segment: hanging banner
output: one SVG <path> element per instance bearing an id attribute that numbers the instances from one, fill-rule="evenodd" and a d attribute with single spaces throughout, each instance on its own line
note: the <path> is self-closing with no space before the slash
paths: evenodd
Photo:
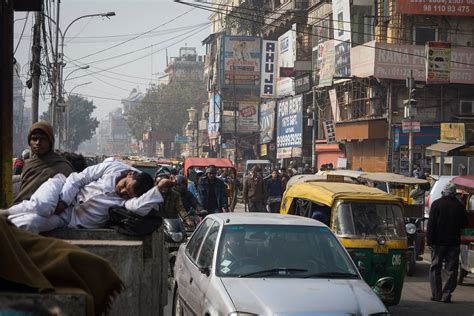
<path id="1" fill-rule="evenodd" d="M 282 158 L 299 157 L 302 152 L 302 142 L 303 120 L 303 99 L 301 95 L 297 96 L 291 97 L 278 101 L 277 122 L 277 158 Z"/>
<path id="2" fill-rule="evenodd" d="M 328 91 L 331 105 L 332 113 L 333 120 L 337 122 L 340 120 L 339 117 L 339 113 L 338 109 L 339 109 L 336 89 L 331 89 Z"/>
<path id="3" fill-rule="evenodd" d="M 221 62 L 222 80 L 221 84 L 223 89 L 244 89 L 251 90 L 255 92 L 260 90 L 260 68 L 261 46 L 261 40 L 259 37 L 245 36 L 223 36 L 221 48 Z"/>
<path id="4" fill-rule="evenodd" d="M 335 126 L 333 121 L 329 120 L 330 121 L 324 121 L 323 124 L 325 136 L 326 139 L 328 144 L 337 142 L 336 141 L 335 134 Z"/>
<path id="5" fill-rule="evenodd" d="M 258 114 L 257 110 L 258 106 L 256 103 L 239 102 L 239 115 L 238 119 L 239 123 L 239 133 L 247 133 L 258 132 L 259 125 L 258 118 Z"/>
<path id="6" fill-rule="evenodd" d="M 329 40 L 324 42 L 319 46 L 320 52 L 322 57 L 321 58 L 320 75 L 318 87 L 332 86 L 332 83 L 335 71 L 335 55 L 334 40 Z"/>
<path id="7" fill-rule="evenodd" d="M 208 130 L 208 135 L 209 139 L 214 139 L 218 138 L 219 134 L 220 122 L 220 98 L 219 94 L 213 94 L 215 95 L 211 95 L 209 107 Z"/>
<path id="8" fill-rule="evenodd" d="M 278 38 L 278 67 L 277 90 L 277 97 L 281 97 L 290 95 L 294 95 L 293 79 L 291 78 L 294 74 L 294 68 L 296 56 L 296 24 L 293 24 L 292 30 L 288 31 Z"/>
<path id="9" fill-rule="evenodd" d="M 273 139 L 273 134 L 275 118 L 275 101 L 271 101 L 264 103 L 260 104 L 260 144 L 270 143 Z"/>
<path id="10" fill-rule="evenodd" d="M 427 42 L 425 48 L 426 46 L 426 84 L 450 84 L 451 57 L 451 43 L 435 42 Z"/>
<path id="11" fill-rule="evenodd" d="M 263 40 L 261 62 L 262 60 L 261 77 L 260 96 L 263 98 L 274 98 L 276 95 L 276 83 L 278 63 L 277 64 L 278 50 L 278 41 Z"/>

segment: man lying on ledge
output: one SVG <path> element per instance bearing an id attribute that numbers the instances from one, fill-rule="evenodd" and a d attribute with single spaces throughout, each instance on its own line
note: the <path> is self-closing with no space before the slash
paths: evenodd
<path id="1" fill-rule="evenodd" d="M 60 173 L 41 185 L 31 198 L 4 210 L 0 210 L 0 215 L 6 216 L 16 226 L 37 233 L 65 227 L 74 228 L 97 228 L 104 227 L 109 218 L 108 211 L 111 206 L 122 206 L 139 215 L 144 216 L 164 200 L 155 185 L 151 176 L 119 161 L 111 160 L 87 168 L 80 173 L 73 173 L 66 178 Z"/>

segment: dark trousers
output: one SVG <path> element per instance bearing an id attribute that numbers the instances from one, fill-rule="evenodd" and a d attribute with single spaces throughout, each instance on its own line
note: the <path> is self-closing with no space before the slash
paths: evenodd
<path id="1" fill-rule="evenodd" d="M 432 297 L 437 300 L 445 299 L 451 296 L 451 293 L 455 290 L 457 283 L 460 250 L 460 246 L 434 246 L 432 251 L 430 271 L 429 273 L 431 290 L 432 292 Z M 443 288 L 442 284 L 441 272 L 442 270 L 443 260 L 445 263 L 445 268 L 448 278 Z"/>
<path id="2" fill-rule="evenodd" d="M 266 212 L 265 206 L 263 202 L 264 201 L 250 201 L 249 200 L 248 205 L 249 212 Z"/>

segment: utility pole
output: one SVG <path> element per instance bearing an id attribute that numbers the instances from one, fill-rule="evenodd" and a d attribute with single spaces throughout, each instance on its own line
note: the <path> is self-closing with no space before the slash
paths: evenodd
<path id="1" fill-rule="evenodd" d="M 56 137 L 58 129 L 57 116 L 56 109 L 57 111 L 57 95 L 58 87 L 60 84 L 59 80 L 61 79 L 59 74 L 60 70 L 58 62 L 59 58 L 59 28 L 60 6 L 60 0 L 57 0 L 56 17 L 55 48 L 54 60 L 53 73 L 52 94 L 51 105 L 51 122 L 53 126 L 53 132 Z"/>
<path id="2" fill-rule="evenodd" d="M 41 30 L 43 13 L 39 10 L 35 15 L 35 23 L 33 31 L 32 62 L 31 60 L 32 78 L 32 104 L 31 102 L 32 110 L 32 124 L 38 121 L 39 97 L 39 90 L 41 71 L 40 65 L 41 45 Z"/>
<path id="3" fill-rule="evenodd" d="M 236 100 L 235 81 L 235 65 L 236 64 L 232 65 L 232 69 L 233 73 L 232 72 L 233 78 L 233 98 L 232 103 L 233 101 L 234 115 L 234 142 L 235 146 L 234 159 L 234 167 L 237 168 L 238 152 L 238 137 L 237 133 L 238 133 L 237 129 L 238 131 L 237 108 Z"/>
<path id="4" fill-rule="evenodd" d="M 414 82 L 413 73 L 411 69 L 406 81 L 406 85 L 408 89 L 408 99 L 404 101 L 404 118 L 408 120 L 410 127 L 408 131 L 409 137 L 408 143 L 409 155 L 409 167 L 408 165 L 409 176 L 413 176 L 413 127 L 412 122 L 413 124 L 413 118 L 415 110 L 412 106 L 415 106 L 417 102 L 414 98 L 414 93 L 415 91 L 414 86 Z"/>

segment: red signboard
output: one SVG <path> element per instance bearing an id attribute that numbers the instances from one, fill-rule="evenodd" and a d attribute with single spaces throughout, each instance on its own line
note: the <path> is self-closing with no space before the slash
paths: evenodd
<path id="1" fill-rule="evenodd" d="M 470 0 L 396 0 L 397 10 L 398 13 L 409 14 L 432 15 L 455 16 L 474 16 L 474 1 Z"/>

